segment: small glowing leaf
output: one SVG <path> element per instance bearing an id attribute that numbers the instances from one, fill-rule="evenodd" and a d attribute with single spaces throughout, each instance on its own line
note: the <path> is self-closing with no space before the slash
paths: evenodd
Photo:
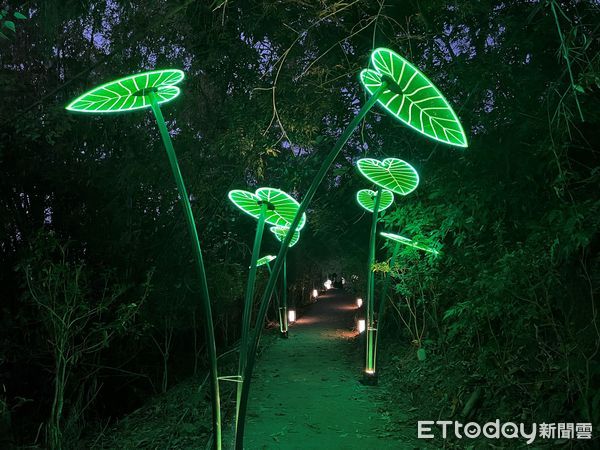
<path id="1" fill-rule="evenodd" d="M 424 348 L 419 348 L 417 351 L 417 357 L 419 361 L 425 361 L 426 359 L 426 352 Z"/>
<path id="2" fill-rule="evenodd" d="M 21 13 L 19 12 L 14 12 L 13 15 L 16 19 L 23 20 L 27 19 L 27 17 Z"/>
<path id="3" fill-rule="evenodd" d="M 375 184 L 400 195 L 407 195 L 417 188 L 419 181 L 419 177 L 416 171 L 411 165 L 400 159 L 396 158 L 387 158 L 382 161 L 370 158 L 364 158 L 357 161 L 357 165 L 358 169 L 362 175 Z"/>
<path id="4" fill-rule="evenodd" d="M 3 22 L 3 26 L 9 29 L 14 32 L 15 32 L 15 26 L 14 22 L 8 20 Z"/>
<path id="5" fill-rule="evenodd" d="M 182 70 L 172 69 L 147 72 L 129 76 L 99 86 L 83 94 L 71 102 L 66 109 L 71 111 L 89 113 L 110 113 L 135 110 L 150 107 L 151 103 L 148 94 L 154 92 L 160 105 L 171 100 L 180 95 L 180 89 L 174 85 L 182 81 L 184 77 Z"/>
<path id="6" fill-rule="evenodd" d="M 260 214 L 262 204 L 266 202 L 267 208 L 265 222 L 271 225 L 278 226 L 289 227 L 294 219 L 295 215 L 299 208 L 299 203 L 289 195 L 283 191 L 273 188 L 258 188 L 255 193 L 242 190 L 231 190 L 228 195 L 230 200 L 240 209 L 254 218 L 258 218 Z M 306 222 L 306 215 L 305 212 L 301 218 L 297 229 L 299 230 L 303 228 Z"/>
<path id="7" fill-rule="evenodd" d="M 283 241 L 288 233 L 289 227 L 282 227 L 276 226 L 269 229 L 274 234 L 278 241 Z M 296 230 L 293 235 L 288 247 L 293 247 L 298 241 L 300 237 L 300 233 L 299 230 Z"/>
<path id="8" fill-rule="evenodd" d="M 467 138 L 459 119 L 447 100 L 437 88 L 421 71 L 408 61 L 396 53 L 386 48 L 378 48 L 371 53 L 371 62 L 374 69 L 364 69 L 360 75 L 361 81 L 367 91 L 372 94 L 380 87 L 383 81 L 388 81 L 388 87 L 377 100 L 380 105 L 394 117 L 419 132 L 433 139 L 453 146 L 468 147 Z"/>
<path id="9" fill-rule="evenodd" d="M 440 253 L 438 251 L 428 246 L 421 244 L 410 239 L 393 233 L 381 232 L 380 234 L 386 238 L 405 245 L 411 247 L 428 252 L 437 255 Z"/>
<path id="10" fill-rule="evenodd" d="M 361 207 L 368 211 L 372 213 L 374 211 L 375 203 L 377 192 L 369 189 L 363 189 L 358 191 L 356 197 L 357 201 Z M 382 190 L 381 195 L 379 207 L 379 211 L 383 211 L 390 207 L 394 201 L 394 197 L 392 192 L 388 190 Z"/>
<path id="11" fill-rule="evenodd" d="M 264 265 L 276 259 L 276 256 L 272 255 L 267 255 L 263 257 L 262 257 L 257 260 L 257 267 Z"/>

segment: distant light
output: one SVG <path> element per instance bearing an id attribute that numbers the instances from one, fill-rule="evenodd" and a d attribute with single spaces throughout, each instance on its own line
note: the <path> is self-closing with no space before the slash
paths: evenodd
<path id="1" fill-rule="evenodd" d="M 343 286 L 346 282 L 345 278 L 343 276 L 341 280 Z"/>
<path id="2" fill-rule="evenodd" d="M 324 285 L 327 290 L 331 289 L 332 285 L 332 281 L 329 279 L 327 279 L 324 283 Z"/>
<path id="3" fill-rule="evenodd" d="M 357 298 L 356 301 L 357 307 L 360 308 L 362 306 L 363 302 L 362 298 Z"/>
<path id="4" fill-rule="evenodd" d="M 366 319 L 359 319 L 358 322 L 358 329 L 359 333 L 363 333 L 364 332 L 366 327 L 365 320 Z"/>
<path id="5" fill-rule="evenodd" d="M 295 322 L 296 320 L 296 314 L 295 310 L 290 310 L 292 309 L 288 310 L 288 322 L 291 323 Z"/>
<path id="6" fill-rule="evenodd" d="M 313 298 L 317 298 L 318 296 L 318 291 L 317 289 L 313 289 L 312 294 Z"/>

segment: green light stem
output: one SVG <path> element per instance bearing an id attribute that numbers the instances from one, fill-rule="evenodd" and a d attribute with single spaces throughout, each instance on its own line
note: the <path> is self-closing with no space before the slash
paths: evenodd
<path id="1" fill-rule="evenodd" d="M 375 374 L 374 348 L 376 329 L 374 321 L 374 287 L 375 283 L 374 276 L 373 267 L 375 260 L 375 249 L 377 225 L 379 214 L 379 207 L 381 199 L 382 188 L 378 187 L 374 205 L 369 245 L 368 267 L 367 280 L 366 331 L 366 359 L 365 370 L 367 374 Z"/>
<path id="2" fill-rule="evenodd" d="M 387 88 L 385 81 L 363 106 L 342 134 L 322 164 L 301 203 L 288 232 L 282 242 L 273 270 L 275 276 L 271 276 L 262 296 L 254 330 L 250 343 L 249 356 L 242 383 L 242 395 L 239 412 L 239 420 L 236 429 L 235 446 L 236 450 L 243 450 L 243 441 L 248 401 L 255 358 L 270 299 L 275 286 L 275 282 L 282 268 L 284 259 L 295 230 L 299 223 L 303 213 L 305 212 L 331 165 L 338 155 L 341 149 L 380 96 Z"/>
<path id="3" fill-rule="evenodd" d="M 259 256 L 264 228 L 267 209 L 267 203 L 263 202 L 261 206 L 260 213 L 256 230 L 248 278 L 246 290 L 242 320 L 242 327 L 240 349 L 239 360 L 238 375 L 242 376 L 246 364 L 249 332 L 251 319 L 257 267 L 257 261 Z M 242 383 L 237 383 L 236 422 L 241 395 L 241 387 Z"/>
<path id="4" fill-rule="evenodd" d="M 274 290 L 274 294 L 276 305 L 277 313 L 279 320 L 279 324 L 280 332 L 283 333 L 283 321 L 281 315 L 282 310 L 281 305 L 281 304 L 277 290 Z M 269 272 L 269 276 L 272 276 L 272 271 L 269 263 L 267 263 L 267 267 Z"/>
<path id="5" fill-rule="evenodd" d="M 285 335 L 288 331 L 288 315 L 287 310 L 288 312 L 287 303 L 287 256 L 285 254 L 283 264 L 283 274 L 282 278 L 283 286 L 282 296 L 283 318 L 283 322 L 282 331 Z"/>
<path id="6" fill-rule="evenodd" d="M 391 271 L 395 264 L 401 245 L 398 241 L 395 245 L 390 263 L 390 273 L 386 276 L 380 299 L 379 300 L 377 307 L 375 310 L 376 323 L 376 327 L 378 330 L 381 326 L 383 319 L 387 297 L 387 294 L 389 287 L 391 279 Z M 376 333 L 375 338 L 373 350 L 374 354 L 373 359 L 375 368 L 376 367 L 377 357 L 377 349 L 379 333 Z"/>
<path id="7" fill-rule="evenodd" d="M 199 272 L 200 278 L 201 302 L 209 361 L 212 404 L 212 429 L 214 438 L 213 447 L 218 450 L 222 449 L 220 400 L 218 374 L 216 345 L 215 341 L 210 300 L 205 270 L 200 243 L 188 194 L 183 180 L 174 148 L 155 94 L 151 92 L 149 96 L 150 101 L 168 157 L 171 169 L 177 185 L 181 202 L 184 209 L 186 220 L 192 243 L 197 268 Z"/>

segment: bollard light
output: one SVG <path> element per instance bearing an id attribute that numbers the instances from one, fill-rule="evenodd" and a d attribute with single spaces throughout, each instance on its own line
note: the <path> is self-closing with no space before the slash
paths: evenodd
<path id="1" fill-rule="evenodd" d="M 291 324 L 292 323 L 296 321 L 296 314 L 295 310 L 291 309 L 289 310 L 288 311 L 288 320 Z"/>
<path id="2" fill-rule="evenodd" d="M 365 319 L 359 319 L 358 322 L 358 331 L 359 333 L 363 333 L 364 332 L 366 327 L 365 324 Z"/>
<path id="3" fill-rule="evenodd" d="M 312 294 L 313 298 L 317 298 L 318 296 L 318 291 L 317 289 L 313 289 Z"/>
<path id="4" fill-rule="evenodd" d="M 362 306 L 363 302 L 362 298 L 357 298 L 356 300 L 356 304 L 359 309 Z"/>
<path id="5" fill-rule="evenodd" d="M 327 279 L 324 283 L 324 285 L 327 290 L 331 289 L 332 285 L 332 281 L 329 279 Z"/>

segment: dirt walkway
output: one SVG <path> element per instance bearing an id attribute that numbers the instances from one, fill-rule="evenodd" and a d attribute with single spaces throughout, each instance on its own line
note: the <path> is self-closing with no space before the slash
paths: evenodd
<path id="1" fill-rule="evenodd" d="M 386 424 L 390 421 L 377 398 L 382 396 L 381 388 L 364 386 L 359 383 L 362 353 L 360 344 L 354 340 L 357 332 L 351 330 L 354 323 L 354 300 L 339 291 L 322 296 L 317 303 L 309 307 L 295 325 L 291 327 L 289 340 L 278 340 L 269 346 L 258 362 L 251 392 L 245 442 L 247 449 L 328 449 L 395 449 L 414 448 L 401 444 L 401 438 L 385 431 Z"/>

